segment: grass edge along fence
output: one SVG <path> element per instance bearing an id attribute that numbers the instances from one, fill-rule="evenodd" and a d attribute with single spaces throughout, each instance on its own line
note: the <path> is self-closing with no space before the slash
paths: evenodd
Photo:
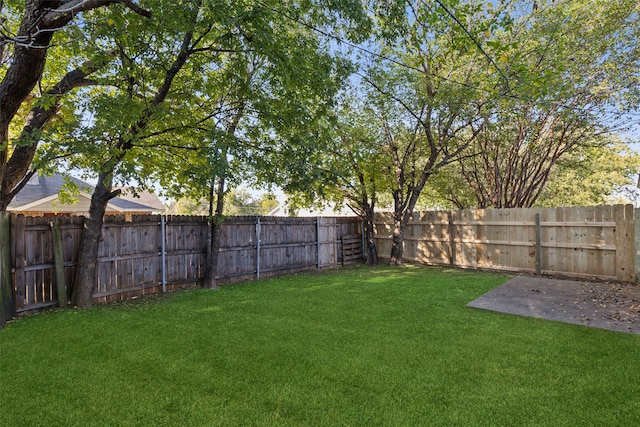
<path id="1" fill-rule="evenodd" d="M 543 274 L 557 274 L 581 278 L 592 278 L 638 283 L 640 276 L 640 209 L 636 209 L 631 205 L 609 205 L 607 206 L 559 208 L 530 208 L 442 211 L 427 211 L 415 213 L 405 232 L 404 257 L 406 261 L 428 264 L 453 266 L 467 268 Z M 376 236 L 379 257 L 384 258 L 389 257 L 392 240 L 393 218 L 391 214 L 383 213 L 376 216 Z"/>
<path id="2" fill-rule="evenodd" d="M 206 217 L 141 215 L 127 221 L 121 216 L 106 216 L 104 222 L 98 256 L 98 279 L 93 297 L 95 302 L 116 301 L 202 283 L 205 271 L 208 237 L 209 233 Z M 221 284 L 310 270 L 331 268 L 362 259 L 361 220 L 354 218 L 231 217 L 223 225 L 217 277 Z M 69 299 L 76 271 L 80 238 L 83 225 L 83 217 L 27 217 L 20 215 L 8 215 L 11 220 L 11 280 L 15 293 L 15 311 L 20 312 L 58 304 L 58 294 L 66 291 Z M 11 313 L 0 324 L 11 318 Z"/>

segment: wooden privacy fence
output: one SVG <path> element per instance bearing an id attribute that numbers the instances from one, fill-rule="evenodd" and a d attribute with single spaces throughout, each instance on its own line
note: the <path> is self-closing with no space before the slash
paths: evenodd
<path id="1" fill-rule="evenodd" d="M 632 205 L 562 208 L 502 209 L 421 212 L 414 214 L 405 233 L 404 254 L 405 260 L 422 263 L 448 265 L 461 267 L 547 274 L 554 274 L 634 282 L 640 275 L 640 209 L 634 209 Z M 391 214 L 379 214 L 376 219 L 376 237 L 379 256 L 388 257 L 391 249 L 393 224 Z"/>
<path id="2" fill-rule="evenodd" d="M 98 282 L 93 296 L 95 302 L 119 300 L 200 283 L 205 273 L 208 233 L 207 218 L 178 216 L 134 216 L 130 222 L 121 217 L 107 216 L 103 227 L 98 257 Z M 361 222 L 358 218 L 289 218 L 267 217 L 233 217 L 223 223 L 220 253 L 216 278 L 223 283 L 316 269 L 328 268 L 362 259 Z M 79 243 L 83 225 L 83 217 L 28 217 L 12 215 L 11 220 L 12 274 L 18 312 L 57 304 L 58 296 L 56 275 L 56 244 L 52 230 L 54 220 L 59 225 L 61 238 L 57 245 L 61 250 L 62 275 L 67 284 L 73 284 L 77 264 Z M 71 285 L 66 290 L 69 298 Z"/>

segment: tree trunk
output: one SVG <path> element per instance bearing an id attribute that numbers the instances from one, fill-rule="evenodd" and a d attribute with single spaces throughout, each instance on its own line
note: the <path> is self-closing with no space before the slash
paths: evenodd
<path id="1" fill-rule="evenodd" d="M 390 265 L 394 265 L 399 266 L 404 265 L 403 255 L 404 245 L 404 235 L 406 222 L 403 221 L 406 209 L 412 209 L 412 206 L 406 206 L 410 203 L 405 203 L 403 189 L 405 185 L 404 173 L 401 167 L 396 168 L 397 181 L 398 189 L 393 191 L 394 207 L 392 242 L 392 247 L 390 257 Z"/>
<path id="2" fill-rule="evenodd" d="M 217 216 L 210 219 L 211 224 L 210 227 L 211 232 L 210 241 L 210 248 L 207 254 L 208 255 L 207 264 L 204 281 L 204 287 L 208 289 L 218 289 L 216 277 L 218 260 L 219 258 L 219 252 L 221 237 L 221 230 L 222 224 L 217 222 Z"/>
<path id="3" fill-rule="evenodd" d="M 210 289 L 218 289 L 216 277 L 221 237 L 223 218 L 225 177 L 219 177 L 216 192 L 216 207 L 214 216 L 210 214 L 210 238 L 209 249 L 207 253 L 207 264 L 204 282 L 204 287 Z M 210 212 L 214 203 L 212 203 L 213 190 L 210 193 Z M 210 187 L 213 189 L 213 185 Z"/>
<path id="4" fill-rule="evenodd" d="M 374 226 L 374 215 L 373 208 L 369 209 L 364 209 L 364 214 L 362 217 L 363 220 L 364 236 L 367 248 L 367 257 L 366 264 L 369 266 L 373 266 L 378 264 L 377 246 L 375 241 Z"/>
<path id="5" fill-rule="evenodd" d="M 103 172 L 99 174 L 99 179 L 92 196 L 89 212 L 89 217 L 85 219 L 80 242 L 78 264 L 75 283 L 73 292 L 75 305 L 81 308 L 87 308 L 91 306 L 93 294 L 96 289 L 97 279 L 98 252 L 104 215 L 109 200 L 118 195 L 120 191 L 111 191 L 112 185 L 112 176 L 111 172 Z"/>
<path id="6" fill-rule="evenodd" d="M 3 196 L 8 195 L 15 186 L 16 177 L 10 175 L 6 168 L 9 157 L 9 127 L 23 102 L 29 95 L 42 75 L 46 58 L 47 48 L 29 48 L 16 45 L 13 59 L 0 85 L 0 182 L 2 186 L 0 192 Z M 43 36 L 37 39 L 38 43 L 47 47 L 53 34 L 52 32 L 44 32 Z M 0 204 L 0 210 L 5 211 L 9 202 Z M 28 169 L 32 156 L 25 159 Z M 27 33 L 27 29 L 21 27 L 19 34 Z M 38 13 L 28 8 L 25 14 L 32 13 Z M 4 181 L 11 177 L 8 183 Z M 27 24 L 23 20 L 23 26 Z"/>
<path id="7" fill-rule="evenodd" d="M 222 163 L 221 171 L 219 175 L 215 191 L 216 195 L 216 203 L 215 214 L 212 215 L 214 186 L 212 182 L 209 202 L 210 224 L 210 241 L 208 253 L 207 266 L 204 281 L 204 287 L 211 289 L 218 289 L 216 278 L 221 237 L 222 224 L 224 220 L 223 215 L 226 178 L 226 174 L 229 166 L 227 158 L 229 151 L 229 147 L 224 143 L 220 149 L 220 160 Z M 231 139 L 235 138 L 235 134 L 238 125 L 244 113 L 244 100 L 240 100 L 240 105 L 226 131 L 228 137 Z"/>
<path id="8" fill-rule="evenodd" d="M 41 47 L 34 48 L 16 45 L 12 61 L 0 85 L 0 99 L 2 106 L 0 113 L 0 135 L 3 143 L 7 141 L 4 138 L 8 135 L 8 126 L 24 101 L 29 95 L 42 75 L 46 61 L 47 49 L 53 35 L 53 31 L 42 31 L 34 40 L 34 44 Z M 34 26 L 35 22 L 42 10 L 35 10 L 27 8 L 18 36 L 30 36 L 30 26 Z"/>
<path id="9" fill-rule="evenodd" d="M 365 224 L 365 236 L 367 247 L 367 257 L 366 264 L 369 266 L 373 266 L 378 264 L 377 248 L 374 236 L 373 227 L 368 227 Z"/>
<path id="10" fill-rule="evenodd" d="M 403 255 L 404 245 L 404 234 L 406 226 L 402 218 L 398 218 L 394 216 L 394 226 L 393 233 L 391 254 L 390 265 L 394 265 L 399 266 L 404 265 Z"/>

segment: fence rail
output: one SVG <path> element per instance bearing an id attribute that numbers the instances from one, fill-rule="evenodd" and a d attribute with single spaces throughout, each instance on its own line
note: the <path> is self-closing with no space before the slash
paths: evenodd
<path id="1" fill-rule="evenodd" d="M 467 210 L 455 211 L 432 211 L 415 213 L 405 233 L 404 255 L 406 260 L 424 263 L 447 265 L 462 267 L 537 273 L 557 274 L 635 282 L 640 274 L 640 210 L 630 205 L 565 208 Z M 388 214 L 381 214 L 376 217 L 376 236 L 380 257 L 389 256 L 391 247 L 392 217 Z"/>
<path id="2" fill-rule="evenodd" d="M 114 301 L 200 283 L 204 279 L 209 232 L 206 218 L 181 216 L 135 216 L 128 222 L 124 217 L 106 216 L 103 227 L 98 256 L 98 278 L 93 297 L 95 302 Z M 293 272 L 334 267 L 343 263 L 343 237 L 359 235 L 362 223 L 356 218 L 307 218 L 235 217 L 227 220 L 222 227 L 220 254 L 216 276 L 220 284 Z M 53 220 L 59 224 L 62 243 L 64 281 L 72 286 L 75 277 L 83 219 L 78 217 L 29 217 L 14 215 L 11 220 L 12 278 L 16 298 L 15 305 L 18 312 L 58 304 L 58 295 L 52 235 Z M 349 240 L 349 254 L 345 262 L 353 262 L 354 242 Z M 67 299 L 72 295 L 68 286 Z"/>

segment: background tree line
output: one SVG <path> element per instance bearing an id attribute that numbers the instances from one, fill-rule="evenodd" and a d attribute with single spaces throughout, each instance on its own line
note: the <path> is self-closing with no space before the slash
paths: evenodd
<path id="1" fill-rule="evenodd" d="M 247 189 L 241 188 L 235 189 L 230 189 L 225 196 L 225 203 L 223 211 L 223 215 L 228 216 L 255 216 L 266 215 L 280 205 L 274 194 L 268 192 L 258 195 L 252 195 Z M 185 197 L 169 202 L 167 214 L 180 215 L 208 215 L 208 197 L 204 196 L 196 199 Z"/>

